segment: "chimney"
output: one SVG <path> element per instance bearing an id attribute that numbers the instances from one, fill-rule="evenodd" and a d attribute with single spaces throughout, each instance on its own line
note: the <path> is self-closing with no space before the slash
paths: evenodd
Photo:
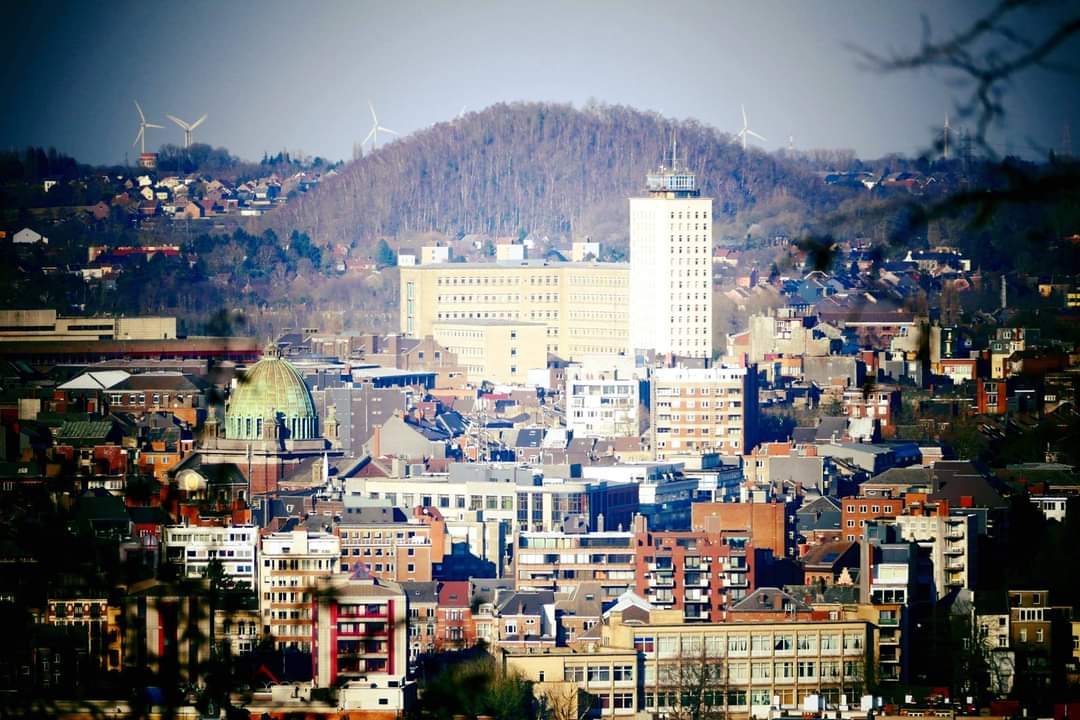
<path id="1" fill-rule="evenodd" d="M 597 517 L 597 532 L 604 532 L 604 517 L 603 513 L 599 513 Z"/>

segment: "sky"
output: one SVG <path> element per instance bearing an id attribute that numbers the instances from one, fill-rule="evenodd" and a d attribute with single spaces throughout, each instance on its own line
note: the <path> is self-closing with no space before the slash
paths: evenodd
<path id="1" fill-rule="evenodd" d="M 190 121 L 209 113 L 194 137 L 249 160 L 284 149 L 336 160 L 349 158 L 372 124 L 368 101 L 374 103 L 381 124 L 405 134 L 500 101 L 557 101 L 582 106 L 590 99 L 645 109 L 735 132 L 741 127 L 740 105 L 746 106 L 751 128 L 769 140 L 759 145 L 770 151 L 786 146 L 793 135 L 795 148 L 850 148 L 867 159 L 893 152 L 913 154 L 929 146 L 959 96 L 948 75 L 928 71 L 883 75 L 860 68 L 851 44 L 881 52 L 914 50 L 920 41 L 924 14 L 936 38 L 962 28 L 989 9 L 991 3 L 968 0 L 929 2 L 790 0 L 786 2 L 546 0 L 540 1 L 361 0 L 186 2 L 73 2 L 0 0 L 0 79 L 5 107 L 0 113 L 0 147 L 52 146 L 87 163 L 115 163 L 136 158 L 137 98 L 151 121 L 168 127 L 148 130 L 148 149 L 164 142 L 182 144 L 183 132 L 164 117 L 167 112 Z M 1039 148 L 1059 148 L 1067 121 L 1080 133 L 1080 81 L 1058 74 L 1035 71 L 1007 88 L 1008 124 L 992 138 L 1002 149 L 1032 155 Z M 1039 34 L 1076 9 L 1067 2 L 1050 2 L 1017 18 L 1020 28 Z M 1080 57 L 1076 41 L 1062 52 Z"/>

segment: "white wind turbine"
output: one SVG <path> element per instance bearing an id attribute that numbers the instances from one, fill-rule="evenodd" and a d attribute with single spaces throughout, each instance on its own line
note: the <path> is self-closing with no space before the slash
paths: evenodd
<path id="1" fill-rule="evenodd" d="M 147 122 L 144 114 L 137 100 L 134 103 L 140 117 L 139 129 L 132 146 L 139 144 L 141 154 L 145 154 L 145 129 L 150 128 L 164 129 L 164 126 Z"/>
<path id="2" fill-rule="evenodd" d="M 167 114 L 167 117 L 177 125 L 184 130 L 184 134 L 185 148 L 190 147 L 193 135 L 193 131 L 203 123 L 209 115 L 205 114 L 196 121 L 192 123 L 188 123 L 173 115 Z"/>
<path id="3" fill-rule="evenodd" d="M 373 125 L 369 133 L 361 144 L 366 144 L 370 139 L 372 151 L 377 148 L 378 134 L 380 131 L 397 136 L 400 134 L 395 131 L 380 125 L 374 108 L 372 103 L 369 100 L 369 106 L 373 119 Z"/>
<path id="4" fill-rule="evenodd" d="M 747 148 L 747 137 L 751 136 L 767 143 L 766 138 L 750 129 L 748 124 L 748 120 L 744 105 L 741 106 L 743 122 L 743 127 L 736 135 L 732 142 L 741 142 L 742 149 L 745 151 Z"/>

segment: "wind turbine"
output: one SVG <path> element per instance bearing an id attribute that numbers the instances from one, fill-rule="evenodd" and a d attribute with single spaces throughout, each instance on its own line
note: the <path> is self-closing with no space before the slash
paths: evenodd
<path id="1" fill-rule="evenodd" d="M 173 115 L 167 114 L 168 118 L 184 130 L 185 148 L 190 147 L 192 141 L 193 131 L 203 123 L 209 115 L 205 114 L 196 121 L 192 123 L 188 123 Z"/>
<path id="2" fill-rule="evenodd" d="M 370 139 L 372 150 L 377 148 L 378 135 L 379 131 L 397 136 L 400 134 L 395 131 L 380 125 L 374 107 L 370 100 L 369 106 L 373 119 L 373 125 L 368 135 L 361 144 L 366 144 Z"/>
<path id="3" fill-rule="evenodd" d="M 747 137 L 751 136 L 762 141 L 767 141 L 766 138 L 755 132 L 750 129 L 748 124 L 748 120 L 744 105 L 741 106 L 743 122 L 743 127 L 736 135 L 732 142 L 741 142 L 742 149 L 745 151 L 747 148 Z"/>
<path id="4" fill-rule="evenodd" d="M 139 144 L 141 154 L 145 154 L 145 129 L 150 128 L 164 129 L 164 126 L 147 122 L 144 114 L 137 100 L 134 103 L 140 117 L 139 129 L 132 146 Z"/>

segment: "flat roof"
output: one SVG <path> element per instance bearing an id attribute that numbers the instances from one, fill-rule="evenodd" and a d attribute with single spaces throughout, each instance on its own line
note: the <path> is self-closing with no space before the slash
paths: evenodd
<path id="1" fill-rule="evenodd" d="M 367 378 L 381 378 L 404 377 L 423 375 L 429 375 L 434 376 L 436 373 L 428 371 L 412 371 L 380 366 L 353 366 L 351 370 L 351 375 Z"/>
<path id="2" fill-rule="evenodd" d="M 542 327 L 546 324 L 541 322 L 507 319 L 495 319 L 465 318 L 457 320 L 440 320 L 433 323 L 433 326 L 446 325 L 464 325 L 487 326 L 533 326 Z"/>
<path id="3" fill-rule="evenodd" d="M 537 258 L 520 260 L 501 260 L 480 263 L 472 262 L 464 262 L 460 263 L 452 262 L 423 264 L 414 266 L 406 266 L 413 270 L 457 269 L 462 270 L 506 270 L 518 268 L 532 268 L 536 269 L 549 268 L 555 269 L 564 268 L 596 268 L 629 269 L 629 262 L 568 261 L 553 261 Z"/>

